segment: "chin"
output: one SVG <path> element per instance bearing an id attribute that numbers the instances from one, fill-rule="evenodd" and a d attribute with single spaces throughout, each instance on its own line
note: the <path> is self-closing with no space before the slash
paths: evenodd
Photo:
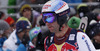
<path id="1" fill-rule="evenodd" d="M 50 30 L 50 32 L 54 33 L 53 32 L 55 31 Z"/>
<path id="2" fill-rule="evenodd" d="M 51 33 L 55 33 L 55 31 L 51 30 L 50 31 Z"/>

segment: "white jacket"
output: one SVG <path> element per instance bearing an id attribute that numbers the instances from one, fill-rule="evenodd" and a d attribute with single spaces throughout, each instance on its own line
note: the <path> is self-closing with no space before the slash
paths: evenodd
<path id="1" fill-rule="evenodd" d="M 66 39 L 66 41 L 59 45 L 55 44 L 55 42 L 54 42 L 54 36 L 49 37 L 51 38 L 50 41 L 51 44 L 49 45 L 48 41 L 49 40 L 48 37 L 46 37 L 44 42 L 44 46 L 46 51 L 53 51 L 54 50 L 54 51 L 96 51 L 95 47 L 93 45 L 90 39 L 89 39 L 89 37 L 84 33 L 83 32 L 78 32 L 75 34 L 75 33 L 72 33 L 76 31 L 72 31 L 72 32 L 70 32 L 70 34 L 69 34 L 68 38 Z M 48 45 L 49 45 L 49 46 Z"/>
<path id="2" fill-rule="evenodd" d="M 7 51 L 8 49 L 12 51 L 16 51 L 16 50 L 18 47 L 19 46 L 15 44 L 17 41 L 17 37 L 15 33 L 16 31 L 15 29 L 11 34 L 9 38 L 5 41 L 3 47 L 3 51 Z"/>
<path id="3" fill-rule="evenodd" d="M 96 50 L 91 41 L 87 35 L 81 32 L 78 32 L 77 35 L 77 42 L 79 47 L 78 51 L 96 51 Z"/>

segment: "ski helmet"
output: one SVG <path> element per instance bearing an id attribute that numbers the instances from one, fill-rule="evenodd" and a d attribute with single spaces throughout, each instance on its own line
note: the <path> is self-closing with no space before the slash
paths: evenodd
<path id="1" fill-rule="evenodd" d="M 16 33 L 19 33 L 26 29 L 30 29 L 32 26 L 28 19 L 24 17 L 22 17 L 18 19 L 16 25 Z"/>
<path id="2" fill-rule="evenodd" d="M 36 27 L 32 29 L 29 31 L 29 35 L 31 42 L 33 38 L 34 40 L 34 36 L 35 38 L 41 31 L 40 27 Z"/>
<path id="3" fill-rule="evenodd" d="M 100 23 L 96 23 L 89 25 L 89 37 L 92 38 L 96 35 L 99 34 L 100 34 Z"/>
<path id="4" fill-rule="evenodd" d="M 42 18 L 44 22 L 52 23 L 53 21 L 57 21 L 57 22 L 60 26 L 61 28 L 62 26 L 68 19 L 69 18 L 67 14 L 69 13 L 70 9 L 67 3 L 61 0 L 52 0 L 50 1 L 49 1 L 43 5 L 42 10 Z"/>
<path id="5" fill-rule="evenodd" d="M 80 18 L 85 17 L 88 12 L 90 12 L 90 11 L 87 4 L 81 4 L 77 6 L 77 13 L 78 13 Z"/>
<path id="6" fill-rule="evenodd" d="M 0 20 L 0 34 L 3 34 L 6 29 L 7 31 L 10 27 L 10 26 L 6 21 L 2 20 Z"/>
<path id="7" fill-rule="evenodd" d="M 73 16 L 73 17 L 69 19 L 68 24 L 69 27 L 72 28 L 78 28 L 80 23 L 80 18 L 79 18 L 75 16 Z"/>

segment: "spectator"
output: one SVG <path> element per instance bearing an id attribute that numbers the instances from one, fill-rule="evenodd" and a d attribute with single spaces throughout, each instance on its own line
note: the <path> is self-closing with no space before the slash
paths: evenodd
<path id="1" fill-rule="evenodd" d="M 15 20 L 13 18 L 9 17 L 4 20 L 10 25 L 10 29 L 11 33 L 15 30 L 16 26 L 15 25 Z"/>
<path id="2" fill-rule="evenodd" d="M 36 25 L 38 27 L 40 27 L 40 24 L 39 23 L 42 18 L 42 14 L 37 18 Z"/>
<path id="3" fill-rule="evenodd" d="M 70 12 L 69 17 L 72 17 L 76 15 L 76 10 L 72 7 L 70 7 Z"/>
<path id="4" fill-rule="evenodd" d="M 35 27 L 37 18 L 40 14 L 34 10 L 31 9 L 30 5 L 26 4 L 22 6 L 20 10 L 20 14 L 23 18 L 24 17 L 28 18 L 31 23 L 33 27 Z"/>
<path id="5" fill-rule="evenodd" d="M 89 35 L 96 49 L 100 49 L 100 23 L 94 23 L 90 25 L 89 28 Z"/>
<path id="6" fill-rule="evenodd" d="M 77 6 L 77 13 L 79 16 L 81 18 L 86 16 L 86 14 L 90 12 L 90 9 L 89 9 L 87 4 L 81 4 Z"/>
<path id="7" fill-rule="evenodd" d="M 50 35 L 50 31 L 49 30 L 45 24 L 42 19 L 42 13 L 37 19 L 36 23 L 37 21 L 37 27 L 40 27 L 41 29 L 41 33 L 38 34 L 37 39 L 37 43 L 36 48 L 38 49 L 42 49 L 40 50 L 45 51 L 44 48 L 44 39 L 48 36 Z"/>
<path id="8" fill-rule="evenodd" d="M 51 36 L 50 37 L 51 33 L 46 25 L 43 21 L 44 20 L 40 19 L 39 24 L 41 29 L 41 33 L 37 36 L 38 40 L 37 38 L 37 47 L 38 49 L 42 49 L 42 51 L 45 51 L 44 46 L 44 41 L 47 36 L 49 36 L 49 40 Z"/>
<path id="9" fill-rule="evenodd" d="M 0 19 L 4 20 L 5 19 L 5 15 L 1 10 L 0 12 Z"/>
<path id="10" fill-rule="evenodd" d="M 9 29 L 10 27 L 8 23 L 3 20 L 0 20 L 0 51 L 2 51 L 2 47 L 4 43 L 4 42 L 8 37 L 9 33 Z"/>
<path id="11" fill-rule="evenodd" d="M 30 28 L 31 30 L 31 25 L 27 18 L 26 19 L 28 20 L 20 20 L 22 19 L 18 20 L 18 22 L 16 24 L 16 30 L 13 31 L 9 38 L 5 41 L 3 46 L 3 50 L 5 51 L 9 50 L 8 51 L 10 50 L 11 51 L 26 51 L 26 48 L 28 44 L 29 38 L 29 33 L 28 35 Z"/>
<path id="12" fill-rule="evenodd" d="M 36 51 L 37 49 L 36 45 L 37 41 L 37 37 L 38 35 L 41 31 L 40 27 L 36 27 L 32 29 L 31 29 L 29 33 L 29 35 L 31 42 L 29 44 L 30 48 L 29 46 L 29 51 Z M 42 48 L 42 47 L 41 46 L 41 48 Z M 41 50 L 41 49 L 40 48 L 40 50 Z"/>
<path id="13" fill-rule="evenodd" d="M 95 13 L 99 13 L 100 15 L 100 8 L 96 8 L 91 12 Z"/>
<path id="14" fill-rule="evenodd" d="M 51 34 L 51 36 L 49 40 L 48 37 L 45 38 L 44 45 L 46 51 L 59 51 L 57 50 L 64 51 L 95 51 L 95 49 L 93 45 L 88 36 L 84 33 L 80 31 L 79 33 L 78 30 L 69 28 L 69 26 L 67 24 L 69 18 L 68 15 L 69 11 L 69 7 L 67 3 L 61 0 L 53 0 L 49 1 L 43 5 L 42 12 L 42 18 L 45 23 L 50 31 L 51 32 L 54 34 Z"/>
<path id="15" fill-rule="evenodd" d="M 8 23 L 3 20 L 0 20 L 0 34 L 3 34 L 4 36 L 4 37 L 8 38 L 10 31 L 9 32 L 10 27 Z"/>
<path id="16" fill-rule="evenodd" d="M 78 16 L 80 19 L 86 17 L 88 18 L 87 22 L 87 26 L 85 27 L 87 27 L 85 31 L 85 32 L 88 36 L 89 32 L 88 33 L 89 29 L 88 31 L 89 28 L 88 27 L 90 23 L 92 20 L 99 21 L 100 19 L 98 17 L 99 14 L 97 13 L 93 13 L 91 12 L 86 4 L 81 4 L 77 6 L 77 10 Z"/>

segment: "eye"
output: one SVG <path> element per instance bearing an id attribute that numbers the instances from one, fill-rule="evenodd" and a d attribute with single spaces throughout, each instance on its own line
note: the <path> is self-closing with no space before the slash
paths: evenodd
<path id="1" fill-rule="evenodd" d="M 52 16 L 49 15 L 48 17 L 50 18 Z"/>
<path id="2" fill-rule="evenodd" d="M 47 16 L 44 16 L 44 19 L 47 19 Z"/>

